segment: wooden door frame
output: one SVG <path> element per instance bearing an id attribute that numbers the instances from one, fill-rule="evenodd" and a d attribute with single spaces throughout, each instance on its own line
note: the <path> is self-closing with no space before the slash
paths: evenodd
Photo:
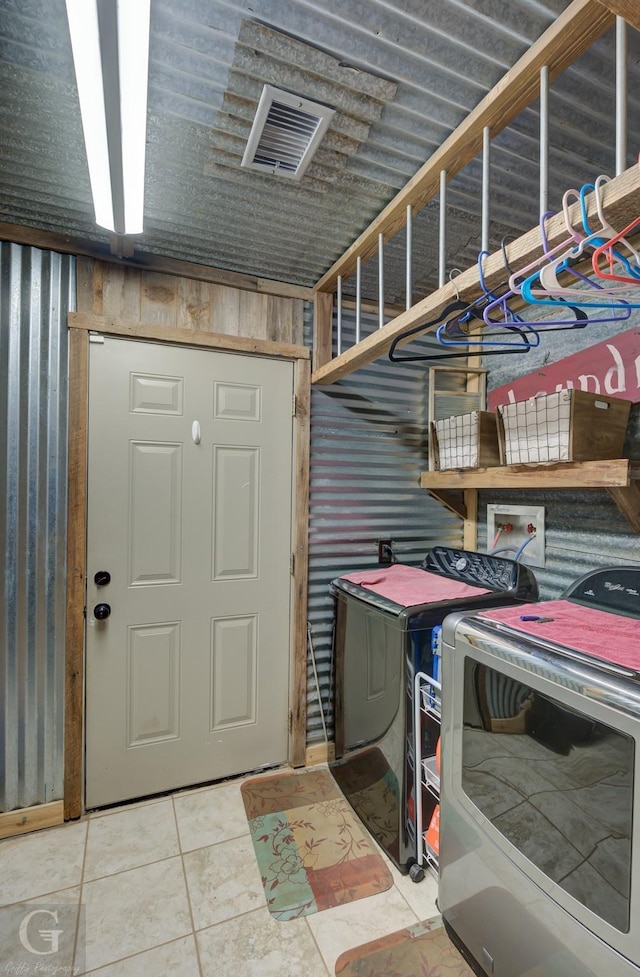
<path id="1" fill-rule="evenodd" d="M 69 314 L 69 413 L 66 639 L 64 783 L 64 819 L 79 818 L 84 812 L 84 691 L 87 496 L 88 428 L 89 333 L 93 331 L 113 337 L 136 339 L 284 359 L 293 361 L 296 404 L 293 444 L 293 518 L 292 541 L 294 561 L 292 574 L 290 718 L 289 761 L 292 766 L 304 766 L 306 742 L 307 614 L 310 392 L 310 353 L 305 346 L 172 328 L 169 335 L 167 328 L 154 324 L 76 312 Z"/>

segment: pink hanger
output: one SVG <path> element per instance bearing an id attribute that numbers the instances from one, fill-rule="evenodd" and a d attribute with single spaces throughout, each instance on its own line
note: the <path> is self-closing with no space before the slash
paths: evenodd
<path id="1" fill-rule="evenodd" d="M 640 223 L 640 217 L 637 217 L 621 232 L 605 243 L 594 250 L 592 257 L 592 263 L 594 271 L 599 278 L 631 284 L 640 285 L 640 265 L 638 268 L 638 276 L 618 274 L 613 271 L 614 263 L 619 264 L 612 251 L 613 246 L 619 242 L 628 243 L 624 240 Z M 609 271 L 604 271 L 599 261 L 605 257 L 609 265 Z"/>
<path id="2" fill-rule="evenodd" d="M 631 221 L 624 230 L 616 234 L 608 241 L 595 249 L 592 258 L 592 266 L 597 276 L 602 279 L 623 282 L 629 284 L 640 284 L 640 256 L 625 238 L 640 224 L 640 216 Z M 623 243 L 632 254 L 634 263 L 638 268 L 638 275 L 623 275 L 613 271 L 614 263 L 620 264 L 613 252 L 613 244 Z M 599 261 L 604 256 L 609 263 L 609 272 L 604 271 Z M 601 212 L 601 202 L 597 199 L 598 213 L 601 220 L 603 219 Z M 638 163 L 640 168 L 640 154 L 638 154 Z"/>
<path id="3" fill-rule="evenodd" d="M 597 212 L 602 225 L 598 230 L 590 231 L 586 224 L 586 207 L 584 197 L 585 187 L 578 193 L 574 190 L 567 191 L 563 198 L 563 209 L 567 226 L 576 237 L 577 233 L 570 223 L 568 213 L 568 196 L 577 194 L 581 202 L 583 211 L 583 223 L 588 236 L 582 236 L 576 245 L 562 255 L 554 256 L 552 260 L 541 268 L 538 277 L 541 288 L 534 288 L 530 277 L 527 286 L 527 293 L 524 297 L 530 296 L 532 300 L 550 298 L 567 298 L 580 304 L 582 299 L 586 305 L 594 304 L 595 298 L 591 285 L 588 290 L 564 287 L 560 284 L 558 277 L 562 264 L 569 259 L 574 259 L 584 254 L 587 248 L 603 246 L 604 248 L 611 247 L 611 241 L 618 233 L 605 219 L 602 206 L 601 193 L 601 186 L 611 179 L 603 174 L 596 178 L 593 186 Z M 598 286 L 598 299 L 609 297 L 618 298 L 622 290 L 617 286 Z"/>
<path id="4" fill-rule="evenodd" d="M 569 230 L 570 236 L 549 250 L 546 243 L 547 239 L 544 230 L 544 222 L 546 215 L 542 215 L 541 220 L 541 233 L 545 248 L 543 254 L 536 258 L 531 263 L 515 272 L 509 277 L 509 289 L 516 294 L 520 294 L 518 279 L 524 279 L 546 262 L 554 258 L 558 255 L 562 255 L 562 258 L 566 257 L 566 250 L 568 246 L 576 243 L 575 231 L 568 222 L 567 215 L 565 211 L 565 221 Z M 577 191 L 567 191 L 564 197 L 569 193 Z"/>

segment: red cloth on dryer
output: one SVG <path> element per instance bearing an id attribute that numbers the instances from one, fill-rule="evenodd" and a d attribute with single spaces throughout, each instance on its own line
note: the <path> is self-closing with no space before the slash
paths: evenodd
<path id="1" fill-rule="evenodd" d="M 459 599 L 489 593 L 487 589 L 473 586 L 435 574 L 418 568 L 400 564 L 395 564 L 383 568 L 358 571 L 343 575 L 339 578 L 359 585 L 380 595 L 404 607 L 409 607 L 419 604 Z"/>
<path id="2" fill-rule="evenodd" d="M 588 607 L 566 600 L 556 600 L 481 611 L 480 615 L 531 635 L 538 636 L 600 659 L 640 671 L 640 620 Z M 549 621 L 523 621 L 520 617 L 529 615 L 553 618 Z"/>

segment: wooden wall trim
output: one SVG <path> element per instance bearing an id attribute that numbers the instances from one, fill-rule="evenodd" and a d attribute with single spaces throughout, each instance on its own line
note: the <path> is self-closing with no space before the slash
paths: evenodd
<path id="1" fill-rule="evenodd" d="M 133 339 L 145 339 L 158 342 L 171 342 L 236 352 L 292 359 L 310 359 L 310 353 L 307 347 L 293 344 L 273 342 L 268 340 L 215 333 L 200 332 L 168 326 L 164 324 L 122 319 L 112 316 L 79 312 L 71 312 L 68 317 L 69 327 Z"/>
<path id="2" fill-rule="evenodd" d="M 327 743 L 323 743 L 313 744 L 306 749 L 306 766 L 312 766 L 320 764 L 326 764 L 335 760 L 335 745 L 331 742 Z"/>
<path id="3" fill-rule="evenodd" d="M 358 255 L 365 261 L 374 254 L 378 246 L 378 235 L 382 233 L 386 241 L 404 227 L 408 204 L 417 212 L 436 196 L 439 190 L 440 172 L 445 169 L 449 180 L 463 169 L 481 151 L 484 127 L 489 127 L 492 139 L 537 98 L 539 90 L 539 71 L 544 66 L 548 66 L 550 81 L 554 80 L 614 24 L 614 15 L 597 0 L 574 0 L 566 9 L 470 113 L 357 239 L 316 284 L 316 290 L 334 292 L 338 274 L 348 278 L 354 272 Z M 630 6 L 638 0 L 628 0 Z"/>
<path id="4" fill-rule="evenodd" d="M 68 457 L 66 651 L 65 687 L 64 818 L 71 819 L 79 817 L 83 809 L 83 752 L 85 583 L 86 571 L 86 503 L 88 380 L 88 356 L 89 336 L 87 331 L 71 329 L 69 335 L 69 434 Z"/>
<path id="5" fill-rule="evenodd" d="M 37 228 L 4 222 L 0 222 L 0 239 L 27 246 L 87 257 L 123 267 L 163 273 L 200 281 L 229 286 L 240 290 L 293 298 L 313 300 L 313 288 L 249 275 L 139 251 L 134 251 L 133 255 L 125 257 L 111 253 L 107 245 Z"/>
<path id="6" fill-rule="evenodd" d="M 64 819 L 63 802 L 61 800 L 26 808 L 0 813 L 0 840 L 36 830 L 62 824 Z"/>
<path id="7" fill-rule="evenodd" d="M 319 292 L 315 296 L 314 305 L 313 328 L 313 362 L 314 370 L 318 369 L 331 361 L 332 355 L 333 307 L 333 293 Z"/>
<path id="8" fill-rule="evenodd" d="M 463 522 L 463 549 L 474 551 L 477 549 L 477 527 L 478 505 L 478 491 L 475 489 L 464 489 L 463 496 L 465 508 L 465 514 Z"/>
<path id="9" fill-rule="evenodd" d="M 294 451 L 295 479 L 294 494 L 295 510 L 293 540 L 294 569 L 293 580 L 294 593 L 293 610 L 293 670 L 291 704 L 293 721 L 291 733 L 290 756 L 293 766 L 305 765 L 307 697 L 307 645 L 308 535 L 310 477 L 309 467 L 310 455 L 310 364 L 308 360 L 299 360 L 296 365 L 295 381 L 296 413 L 294 421 L 295 439 Z"/>

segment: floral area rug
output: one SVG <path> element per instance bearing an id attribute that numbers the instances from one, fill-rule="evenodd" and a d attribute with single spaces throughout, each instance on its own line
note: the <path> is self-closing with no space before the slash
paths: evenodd
<path id="1" fill-rule="evenodd" d="M 343 953 L 335 963 L 335 977 L 474 977 L 474 974 L 449 938 L 438 916 Z"/>
<path id="2" fill-rule="evenodd" d="M 287 920 L 307 915 L 384 891 L 392 885 L 392 877 L 382 858 L 328 771 L 322 769 L 299 774 L 287 774 L 250 779 L 240 786 L 268 908 L 278 920 Z"/>

